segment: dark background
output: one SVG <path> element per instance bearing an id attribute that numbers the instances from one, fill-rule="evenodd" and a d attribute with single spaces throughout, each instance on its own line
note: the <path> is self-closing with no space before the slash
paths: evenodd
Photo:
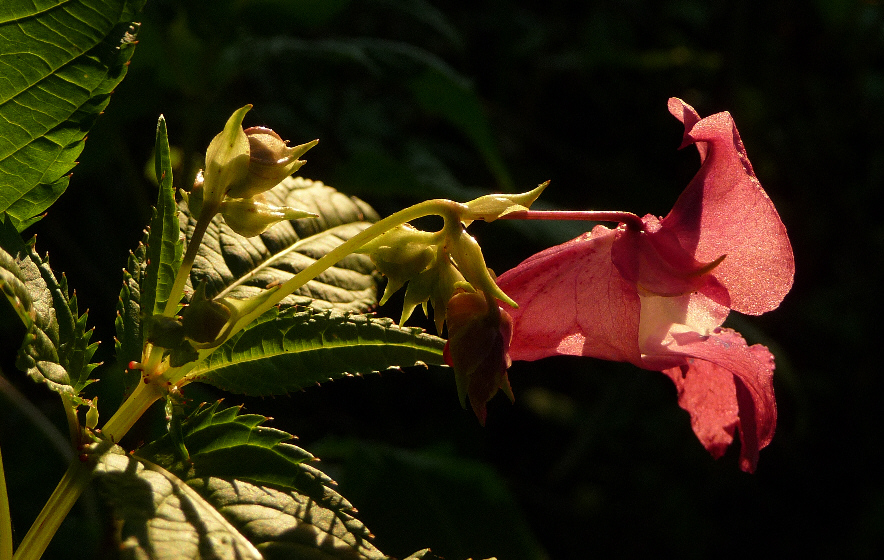
<path id="1" fill-rule="evenodd" d="M 509 372 L 517 402 L 498 396 L 490 404 L 487 428 L 459 406 L 450 371 L 416 368 L 342 381 L 286 397 L 247 401 L 247 411 L 275 417 L 273 425 L 300 435 L 299 444 L 318 455 L 386 553 L 402 557 L 427 546 L 447 558 L 578 558 L 627 554 L 740 557 L 763 552 L 816 557 L 875 557 L 884 551 L 884 485 L 881 481 L 881 345 L 875 303 L 881 288 L 884 223 L 879 217 L 884 171 L 884 6 L 872 0 L 746 1 L 675 0 L 426 2 L 422 0 L 148 1 L 129 73 L 91 133 L 67 191 L 33 231 L 57 271 L 65 271 L 103 344 L 101 358 L 112 361 L 114 308 L 128 251 L 138 243 L 157 190 L 146 177 L 158 114 L 166 114 L 171 143 L 184 154 L 175 179 L 183 187 L 201 163 L 205 148 L 234 109 L 252 102 L 246 125 L 268 125 L 296 144 L 320 137 L 300 173 L 366 199 L 383 215 L 425 198 L 441 196 L 464 200 L 489 191 L 522 191 L 552 179 L 542 201 L 557 208 L 623 210 L 664 216 L 699 166 L 695 149 L 677 151 L 683 128 L 665 109 L 669 96 L 683 97 L 704 116 L 726 109 L 733 114 L 753 165 L 788 229 L 796 254 L 796 284 L 779 309 L 759 318 L 732 317 L 728 322 L 751 342 L 767 344 L 777 356 L 778 429 L 754 476 L 738 471 L 736 446 L 715 462 L 695 439 L 670 381 L 659 373 L 590 359 L 559 358 L 514 365 Z M 4 402 L 2 445 L 13 494 L 17 538 L 22 536 L 66 465 L 15 407 Z M 567 240 L 580 230 L 500 223 L 474 226 L 490 266 L 500 273 L 544 247 Z M 46 556 L 89 558 L 107 531 L 100 508 L 86 495 Z M 57 399 L 18 376 L 4 360 L 5 375 L 58 424 Z M 122 390 L 109 378 L 101 383 L 103 415 L 108 418 Z M 4 350 L 21 340 L 4 318 Z M 396 299 L 380 311 L 399 316 Z M 195 400 L 221 396 L 203 389 Z"/>

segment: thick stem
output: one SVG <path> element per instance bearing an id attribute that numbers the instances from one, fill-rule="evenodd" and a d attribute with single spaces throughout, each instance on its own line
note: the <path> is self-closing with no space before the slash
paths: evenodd
<path id="1" fill-rule="evenodd" d="M 82 461 L 75 459 L 70 462 L 69 468 L 24 538 L 13 556 L 14 560 L 38 560 L 43 554 L 50 541 L 73 506 L 89 482 L 94 465 L 93 461 Z"/>
<path id="2" fill-rule="evenodd" d="M 535 220 L 568 220 L 591 221 L 601 221 L 622 223 L 631 229 L 638 231 L 643 231 L 644 227 L 643 223 L 640 217 L 630 212 L 612 211 L 533 211 L 529 210 L 512 212 L 501 216 L 500 219 Z"/>
<path id="3" fill-rule="evenodd" d="M 76 412 L 76 408 L 68 394 L 62 392 L 61 397 L 62 403 L 66 416 L 69 431 L 69 435 L 72 447 L 76 448 L 79 443 L 80 437 L 80 427 Z"/>
<path id="4" fill-rule="evenodd" d="M 0 454 L 0 560 L 11 560 L 13 555 L 11 518 L 10 514 L 8 497 L 5 474 L 3 467 L 2 454 Z"/>
<path id="5" fill-rule="evenodd" d="M 165 393 L 163 389 L 154 382 L 140 382 L 132 393 L 102 428 L 102 433 L 110 442 L 117 443 L 122 438 L 151 405 L 161 398 Z"/>

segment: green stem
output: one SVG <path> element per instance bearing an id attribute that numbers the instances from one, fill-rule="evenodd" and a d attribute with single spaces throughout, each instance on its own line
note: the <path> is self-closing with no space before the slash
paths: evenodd
<path id="1" fill-rule="evenodd" d="M 64 476 L 36 519 L 13 556 L 13 560 L 37 560 L 42 556 L 50 541 L 73 506 L 89 482 L 94 465 L 94 461 L 81 461 L 75 458 L 70 464 Z"/>
<path id="2" fill-rule="evenodd" d="M 0 454 L 0 560 L 11 560 L 13 556 L 11 518 L 10 514 L 8 497 L 5 474 L 3 467 L 2 454 Z"/>
<path id="3" fill-rule="evenodd" d="M 80 437 L 80 427 L 76 412 L 76 406 L 73 405 L 70 396 L 65 393 L 61 393 L 61 397 L 62 403 L 65 413 L 69 431 L 69 436 L 71 444 L 74 449 L 78 446 Z"/>
<path id="4" fill-rule="evenodd" d="M 459 220 L 462 213 L 468 211 L 465 205 L 448 200 L 437 199 L 422 202 L 395 213 L 375 223 L 329 252 L 282 284 L 272 295 L 255 309 L 237 321 L 227 338 L 276 305 L 283 299 L 368 242 L 397 226 L 419 218 L 431 215 L 442 215 L 447 228 L 452 220 Z"/>
<path id="5" fill-rule="evenodd" d="M 154 382 L 142 383 L 140 382 L 131 394 L 102 428 L 102 433 L 110 442 L 117 443 L 122 438 L 149 407 L 165 394 L 164 389 Z"/>
<path id="6" fill-rule="evenodd" d="M 188 243 L 186 251 L 178 271 L 173 285 L 170 291 L 169 298 L 163 311 L 163 315 L 170 317 L 174 316 L 178 310 L 178 306 L 181 300 L 185 286 L 206 230 L 217 212 L 217 206 L 204 206 L 201 210 L 191 238 Z"/>
<path id="7" fill-rule="evenodd" d="M 199 359 L 176 368 L 169 369 L 163 376 L 180 387 L 188 383 L 187 374 L 203 359 L 258 317 L 276 305 L 286 297 L 353 252 L 372 240 L 397 226 L 422 217 L 439 214 L 445 220 L 443 228 L 452 227 L 452 223 L 460 224 L 460 217 L 469 209 L 463 204 L 443 199 L 437 199 L 422 202 L 402 210 L 376 222 L 361 232 L 340 245 L 313 263 L 273 290 L 262 295 L 265 299 L 252 310 L 237 319 L 223 334 L 223 340 L 211 348 L 199 350 Z"/>

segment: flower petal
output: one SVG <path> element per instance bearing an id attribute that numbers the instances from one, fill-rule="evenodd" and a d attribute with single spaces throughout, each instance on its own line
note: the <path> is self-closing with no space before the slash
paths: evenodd
<path id="1" fill-rule="evenodd" d="M 775 431 L 777 413 L 772 380 L 774 365 L 773 356 L 766 347 L 759 345 L 748 346 L 740 334 L 728 329 L 722 329 L 716 334 L 705 338 L 694 333 L 674 334 L 675 342 L 667 347 L 667 355 L 672 356 L 680 355 L 687 359 L 684 365 L 662 371 L 675 382 L 679 395 L 679 405 L 690 413 L 695 434 L 714 457 L 720 457 L 732 440 L 735 427 L 739 429 L 741 443 L 740 462 L 741 470 L 754 473 L 760 450 L 769 444 Z"/>
<path id="2" fill-rule="evenodd" d="M 702 167 L 662 222 L 662 228 L 675 234 L 681 244 L 697 261 L 705 263 L 714 261 L 723 255 L 728 255 L 715 270 L 714 275 L 729 292 L 733 310 L 749 314 L 759 314 L 776 308 L 791 288 L 794 274 L 794 256 L 785 228 L 773 204 L 757 180 L 731 115 L 725 111 L 699 120 L 696 110 L 679 99 L 669 99 L 669 111 L 686 125 L 683 146 L 695 142 L 702 160 Z"/>
<path id="3" fill-rule="evenodd" d="M 582 355 L 611 360 L 641 363 L 638 341 L 640 304 L 635 285 L 623 279 L 611 260 L 612 246 L 621 229 L 612 230 L 598 225 L 592 232 L 534 255 L 497 279 L 498 285 L 520 305 L 518 309 L 504 309 L 514 320 L 510 355 L 513 360 L 534 360 L 553 355 Z"/>

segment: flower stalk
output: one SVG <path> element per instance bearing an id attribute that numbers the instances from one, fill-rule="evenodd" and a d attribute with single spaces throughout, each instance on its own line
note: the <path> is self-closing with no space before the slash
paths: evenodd
<path id="1" fill-rule="evenodd" d="M 180 267 L 178 271 L 163 312 L 163 316 L 172 317 L 177 313 L 179 303 L 183 296 L 185 286 L 205 233 L 218 209 L 218 205 L 204 205 L 201 211 Z"/>
<path id="2" fill-rule="evenodd" d="M 516 211 L 503 215 L 498 219 L 533 220 L 559 220 L 582 221 L 613 222 L 625 224 L 628 228 L 637 231 L 644 231 L 644 225 L 640 217 L 633 213 L 622 211 L 545 211 L 525 210 L 523 211 Z"/>

